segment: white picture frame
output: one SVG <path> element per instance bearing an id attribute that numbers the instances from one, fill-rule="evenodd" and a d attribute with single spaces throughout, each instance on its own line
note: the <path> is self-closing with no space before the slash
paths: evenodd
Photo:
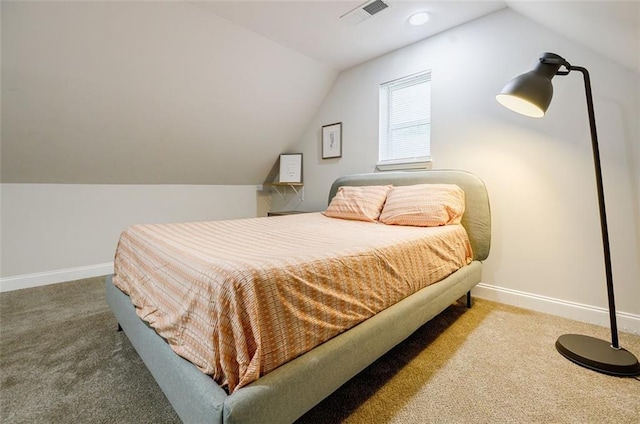
<path id="1" fill-rule="evenodd" d="M 281 154 L 279 162 L 279 183 L 302 183 L 302 153 L 293 153 L 289 154 Z"/>

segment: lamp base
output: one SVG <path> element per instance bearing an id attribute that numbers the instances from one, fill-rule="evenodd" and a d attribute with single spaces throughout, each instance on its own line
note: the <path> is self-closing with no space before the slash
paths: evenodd
<path id="1" fill-rule="evenodd" d="M 575 363 L 584 367 L 606 374 L 618 376 L 633 376 L 640 375 L 640 364 L 635 356 L 630 352 L 622 348 L 617 349 L 613 348 L 609 342 L 589 336 L 573 334 L 567 334 L 559 337 L 556 343 L 556 348 L 560 354 Z"/>

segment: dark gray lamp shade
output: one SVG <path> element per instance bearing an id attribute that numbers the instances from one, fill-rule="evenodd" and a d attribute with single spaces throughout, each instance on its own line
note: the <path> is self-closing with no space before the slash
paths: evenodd
<path id="1" fill-rule="evenodd" d="M 497 101 L 504 106 L 518 113 L 531 117 L 543 117 L 550 104 L 553 94 L 553 88 L 551 80 L 556 74 L 561 65 L 560 60 L 565 61 L 561 57 L 552 53 L 545 53 L 532 71 L 520 75 L 510 81 L 496 97 Z M 553 62 L 549 64 L 549 59 Z"/>
<path id="2" fill-rule="evenodd" d="M 543 117 L 551 101 L 553 93 L 553 87 L 550 79 L 540 75 L 534 70 L 518 76 L 510 81 L 496 97 L 496 100 L 504 106 L 518 113 L 531 117 Z"/>

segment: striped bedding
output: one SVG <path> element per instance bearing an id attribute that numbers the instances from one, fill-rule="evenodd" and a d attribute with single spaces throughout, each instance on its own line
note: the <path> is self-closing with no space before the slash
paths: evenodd
<path id="1" fill-rule="evenodd" d="M 276 217 L 206 222 L 131 226 L 121 234 L 116 252 L 114 284 L 130 297 L 139 316 L 165 338 L 174 351 L 214 378 L 219 385 L 232 392 L 329 339 L 354 326 L 418 290 L 445 277 L 471 261 L 472 253 L 466 232 L 460 224 L 437 227 L 409 227 L 331 218 L 318 213 Z"/>

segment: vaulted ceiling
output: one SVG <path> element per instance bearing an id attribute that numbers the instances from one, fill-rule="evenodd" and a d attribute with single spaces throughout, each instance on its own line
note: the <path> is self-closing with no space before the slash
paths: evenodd
<path id="1" fill-rule="evenodd" d="M 509 0 L 505 1 L 422 1 L 390 0 L 388 8 L 357 25 L 350 25 L 348 19 L 340 18 L 358 6 L 369 2 L 362 0 L 343 0 L 339 1 L 198 1 L 193 3 L 238 25 L 260 34 L 339 70 L 345 69 L 401 47 L 477 18 L 507 7 L 562 35 L 574 40 L 631 69 L 640 72 L 640 1 L 536 1 Z M 430 16 L 429 24 L 417 27 L 405 24 L 412 14 L 425 10 Z"/>
<path id="2" fill-rule="evenodd" d="M 281 151 L 297 139 L 321 103 L 338 73 L 331 68 L 186 2 L 8 2 L 2 1 L 2 182 L 61 183 L 255 184 L 263 181 Z"/>
<path id="3" fill-rule="evenodd" d="M 201 7 L 242 27 L 257 33 L 339 70 L 343 70 L 438 33 L 506 7 L 504 1 L 386 1 L 389 7 L 356 24 L 349 17 L 349 12 L 368 2 L 361 0 L 344 0 L 340 1 L 217 1 L 193 2 Z M 431 17 L 428 25 L 414 26 L 408 24 L 408 17 L 419 11 L 427 11 Z"/>
<path id="4" fill-rule="evenodd" d="M 205 1 L 150 2 L 105 1 L 89 2 L 48 1 L 44 2 L 1 1 L 2 68 L 1 181 L 12 183 L 84 183 L 261 184 L 279 155 L 294 146 L 317 110 L 340 71 L 484 15 L 507 7 L 639 73 L 640 9 L 638 2 L 390 1 L 390 8 L 355 26 L 339 18 L 363 2 L 359 1 L 254 1 L 217 2 Z M 409 14 L 422 9 L 431 13 L 430 23 L 419 28 L 406 25 Z"/>

